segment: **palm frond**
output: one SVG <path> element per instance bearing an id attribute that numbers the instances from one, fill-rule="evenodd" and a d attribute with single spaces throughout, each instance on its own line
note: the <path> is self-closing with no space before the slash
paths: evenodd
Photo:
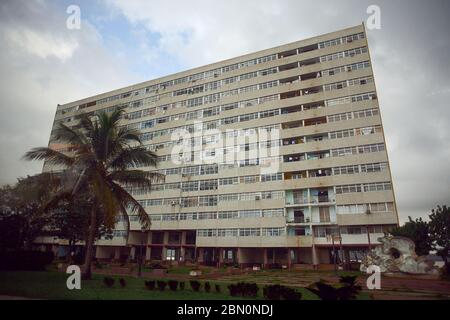
<path id="1" fill-rule="evenodd" d="M 147 213 L 140 203 L 133 198 L 123 187 L 117 184 L 113 184 L 113 189 L 114 193 L 120 200 L 120 202 L 126 210 L 130 213 L 138 216 L 143 229 L 147 229 L 150 227 L 151 223 L 150 219 Z"/>
<path id="2" fill-rule="evenodd" d="M 50 148 L 46 147 L 37 147 L 39 148 L 34 148 L 26 153 L 21 159 L 28 160 L 44 160 L 53 165 L 58 165 L 71 166 L 75 161 L 75 159 L 60 152 Z"/>
<path id="3" fill-rule="evenodd" d="M 79 130 L 74 129 L 69 127 L 64 124 L 61 123 L 57 128 L 54 135 L 55 140 L 59 141 L 60 142 L 64 142 L 70 144 L 75 148 L 80 145 L 83 145 L 87 143 L 87 140 L 84 134 Z"/>
<path id="4" fill-rule="evenodd" d="M 129 167 L 140 167 L 155 166 L 157 163 L 157 158 L 156 154 L 152 152 L 147 150 L 143 147 L 129 147 L 124 149 L 123 149 L 107 164 L 108 168 L 115 169 L 123 170 Z"/>
<path id="5" fill-rule="evenodd" d="M 150 172 L 139 170 L 123 170 L 121 171 L 115 171 L 110 174 L 110 178 L 115 181 L 125 186 L 129 186 L 141 188 L 150 188 L 153 182 L 160 182 L 164 181 L 165 177 L 164 175 L 158 173 Z"/>
<path id="6" fill-rule="evenodd" d="M 118 212 L 121 210 L 120 202 L 116 194 L 113 193 L 114 186 L 107 181 L 99 172 L 95 172 L 94 177 L 92 182 L 94 194 L 100 205 L 103 211 L 104 215 L 104 224 L 109 228 L 113 228 L 117 217 Z"/>

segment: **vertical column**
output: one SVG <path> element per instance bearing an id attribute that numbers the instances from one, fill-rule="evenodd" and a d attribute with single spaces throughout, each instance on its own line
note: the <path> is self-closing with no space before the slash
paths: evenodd
<path id="1" fill-rule="evenodd" d="M 151 261 L 151 246 L 147 245 L 152 243 L 152 232 L 149 232 L 148 235 L 147 239 L 145 255 L 145 259 L 149 261 L 150 259 Z"/>
<path id="2" fill-rule="evenodd" d="M 291 269 L 291 261 L 292 263 L 291 258 L 291 249 L 289 248 L 287 248 L 287 256 L 288 268 Z"/>
<path id="3" fill-rule="evenodd" d="M 241 266 L 243 260 L 242 257 L 242 251 L 240 247 L 238 247 L 237 250 L 237 263 Z"/>
<path id="4" fill-rule="evenodd" d="M 219 265 L 218 263 L 219 268 L 223 265 L 224 257 L 225 249 L 223 248 L 219 248 Z"/>
<path id="5" fill-rule="evenodd" d="M 181 242 L 180 253 L 180 257 L 179 261 L 182 262 L 186 261 L 185 260 L 185 253 L 186 235 L 186 231 L 182 231 L 181 236 Z"/>
<path id="6" fill-rule="evenodd" d="M 313 268 L 317 270 L 318 268 L 318 264 L 319 264 L 318 260 L 317 249 L 315 245 L 313 243 L 312 248 L 312 256 Z"/>
<path id="7" fill-rule="evenodd" d="M 163 239 L 162 254 L 162 260 L 165 261 L 166 261 L 167 254 L 166 249 L 167 251 L 167 247 L 169 240 L 169 233 L 168 231 L 164 231 Z"/>
<path id="8" fill-rule="evenodd" d="M 115 247 L 114 256 L 114 260 L 119 260 L 120 258 L 120 247 Z"/>
<path id="9" fill-rule="evenodd" d="M 266 268 L 268 264 L 268 254 L 267 250 L 269 249 L 265 248 L 263 250 L 263 267 Z"/>
<path id="10" fill-rule="evenodd" d="M 130 250 L 130 259 L 133 260 L 136 258 L 136 247 L 134 246 L 132 246 Z"/>

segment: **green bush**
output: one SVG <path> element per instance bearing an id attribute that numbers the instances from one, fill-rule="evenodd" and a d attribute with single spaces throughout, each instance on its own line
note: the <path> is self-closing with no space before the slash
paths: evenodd
<path id="1" fill-rule="evenodd" d="M 124 288 L 126 287 L 126 280 L 122 278 L 120 278 L 119 281 L 121 287 Z"/>
<path id="2" fill-rule="evenodd" d="M 221 292 L 221 288 L 220 285 L 216 284 L 215 286 L 215 290 L 218 294 L 219 293 Z"/>
<path id="3" fill-rule="evenodd" d="M 166 286 L 167 286 L 167 282 L 158 280 L 157 283 L 158 288 L 160 291 L 164 291 Z"/>
<path id="4" fill-rule="evenodd" d="M 238 296 L 247 297 L 256 297 L 259 289 L 256 283 L 252 283 L 240 282 L 238 283 L 229 285 L 228 287 L 230 295 L 234 297 Z"/>
<path id="5" fill-rule="evenodd" d="M 180 290 L 184 290 L 185 288 L 185 282 L 179 282 L 179 288 Z"/>
<path id="6" fill-rule="evenodd" d="M 352 300 L 356 299 L 358 294 L 361 290 L 361 286 L 356 284 L 356 276 L 346 276 L 340 278 L 340 285 L 336 287 L 326 283 L 323 279 L 315 283 L 311 286 L 306 289 L 316 294 L 322 300 Z"/>
<path id="7" fill-rule="evenodd" d="M 111 277 L 104 277 L 103 282 L 104 283 L 106 287 L 110 288 L 114 285 L 115 281 L 115 279 Z"/>
<path id="8" fill-rule="evenodd" d="M 178 287 L 178 281 L 174 280 L 169 280 L 168 283 L 168 285 L 171 291 L 176 291 Z"/>
<path id="9" fill-rule="evenodd" d="M 263 294 L 265 299 L 270 300 L 300 300 L 302 295 L 301 294 L 301 293 L 291 288 L 285 287 L 287 286 L 277 285 L 268 285 L 270 286 L 265 286 L 263 289 Z"/>
<path id="10" fill-rule="evenodd" d="M 211 289 L 211 286 L 209 282 L 205 282 L 204 284 L 204 288 L 205 292 L 209 293 Z"/>
<path id="11" fill-rule="evenodd" d="M 201 285 L 199 281 L 195 280 L 191 280 L 190 283 L 190 285 L 193 291 L 198 292 L 200 289 Z"/>
<path id="12" fill-rule="evenodd" d="M 145 287 L 149 290 L 154 290 L 155 288 L 155 284 L 157 283 L 153 280 L 149 280 L 151 281 L 145 281 Z"/>

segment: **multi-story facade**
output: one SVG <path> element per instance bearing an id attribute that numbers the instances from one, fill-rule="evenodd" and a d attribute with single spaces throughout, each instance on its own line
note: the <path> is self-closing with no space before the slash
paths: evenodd
<path id="1" fill-rule="evenodd" d="M 142 168 L 146 170 L 157 170 L 165 175 L 165 182 L 156 184 L 149 190 L 134 189 L 129 191 L 146 209 L 152 221 L 150 232 L 143 232 L 136 216 L 130 216 L 131 230 L 127 231 L 123 222 L 118 221 L 112 240 L 101 239 L 96 242 L 96 258 L 134 258 L 143 248 L 147 260 L 196 261 L 200 263 L 279 264 L 311 264 L 332 263 L 334 248 L 338 248 L 340 259 L 355 260 L 391 227 L 398 224 L 398 219 L 379 106 L 364 26 L 362 25 L 219 62 L 63 105 L 58 105 L 54 124 L 77 125 L 76 115 L 120 108 L 127 112 L 122 125 L 141 130 L 141 142 L 160 157 L 157 168 Z M 65 148 L 50 139 L 50 146 L 61 150 Z M 44 164 L 44 171 L 56 169 Z M 65 242 L 56 240 L 62 247 Z"/>

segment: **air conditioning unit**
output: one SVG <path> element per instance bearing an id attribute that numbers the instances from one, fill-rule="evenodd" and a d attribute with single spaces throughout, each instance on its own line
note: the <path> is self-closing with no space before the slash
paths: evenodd
<path id="1" fill-rule="evenodd" d="M 351 72 L 352 70 L 353 69 L 349 66 L 347 66 L 347 72 Z"/>
<path id="2" fill-rule="evenodd" d="M 256 197 L 255 195 L 255 200 L 261 200 L 261 196 L 257 195 Z"/>
<path id="3" fill-rule="evenodd" d="M 173 200 L 171 203 L 172 207 L 173 206 L 177 205 L 177 202 Z"/>

